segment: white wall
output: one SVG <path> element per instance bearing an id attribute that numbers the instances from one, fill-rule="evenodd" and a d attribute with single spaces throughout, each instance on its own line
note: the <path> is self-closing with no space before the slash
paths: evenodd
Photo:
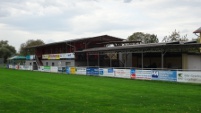
<path id="1" fill-rule="evenodd" d="M 46 62 L 48 62 L 48 66 L 52 66 L 52 63 L 54 63 L 54 66 L 71 66 L 75 66 L 75 61 L 73 60 L 42 60 L 44 66 L 46 66 Z M 67 64 L 68 65 L 66 65 L 66 64 Z"/>
<path id="2" fill-rule="evenodd" d="M 123 59 L 123 53 L 119 52 L 118 55 L 119 58 L 118 58 L 120 62 L 124 63 L 125 63 Z M 120 63 L 120 67 L 122 67 L 124 66 Z"/>
<path id="3" fill-rule="evenodd" d="M 132 67 L 132 53 L 129 53 L 128 52 L 127 57 L 126 67 Z"/>
<path id="4" fill-rule="evenodd" d="M 29 66 L 33 66 L 33 62 L 37 62 L 34 60 L 26 60 L 25 63 L 25 65 Z"/>
<path id="5" fill-rule="evenodd" d="M 188 55 L 187 60 L 187 65 L 188 63 L 187 68 L 187 69 L 192 70 L 201 70 L 201 55 Z"/>

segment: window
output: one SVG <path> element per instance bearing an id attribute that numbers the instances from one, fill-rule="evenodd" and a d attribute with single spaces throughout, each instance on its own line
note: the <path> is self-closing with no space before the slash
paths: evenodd
<path id="1" fill-rule="evenodd" d="M 54 66 L 54 62 L 52 62 L 52 66 Z"/>
<path id="2" fill-rule="evenodd" d="M 48 66 L 48 62 L 46 62 L 46 66 Z"/>
<path id="3" fill-rule="evenodd" d="M 32 64 L 33 63 L 30 63 L 30 67 Z"/>

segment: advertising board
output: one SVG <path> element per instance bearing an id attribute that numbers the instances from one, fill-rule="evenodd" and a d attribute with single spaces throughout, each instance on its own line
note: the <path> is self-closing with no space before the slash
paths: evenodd
<path id="1" fill-rule="evenodd" d="M 136 70 L 135 69 L 131 69 L 130 72 L 130 76 L 132 79 L 136 79 Z"/>
<path id="2" fill-rule="evenodd" d="M 66 74 L 70 74 L 70 67 L 66 67 Z"/>
<path id="3" fill-rule="evenodd" d="M 131 69 L 114 69 L 114 77 L 125 78 L 130 78 L 131 75 L 130 70 Z"/>
<path id="4" fill-rule="evenodd" d="M 46 72 L 50 72 L 51 71 L 51 67 L 49 66 L 44 66 L 44 71 Z"/>
<path id="5" fill-rule="evenodd" d="M 42 59 L 48 59 L 49 55 L 48 54 L 44 54 L 43 56 L 42 54 Z"/>
<path id="6" fill-rule="evenodd" d="M 58 67 L 58 72 L 66 72 L 66 67 Z"/>
<path id="7" fill-rule="evenodd" d="M 13 66 L 14 65 L 9 65 L 9 69 L 14 69 Z"/>
<path id="8" fill-rule="evenodd" d="M 67 58 L 68 59 L 75 58 L 75 57 L 74 53 L 63 53 L 59 54 L 46 54 L 42 55 L 42 59 L 62 59 Z"/>
<path id="9" fill-rule="evenodd" d="M 193 71 L 177 71 L 177 80 L 178 82 L 182 82 L 197 83 L 201 83 L 201 72 Z"/>
<path id="10" fill-rule="evenodd" d="M 38 69 L 40 71 L 44 71 L 44 66 L 39 66 Z"/>
<path id="11" fill-rule="evenodd" d="M 74 73 L 81 75 L 86 75 L 86 68 L 84 67 L 76 67 L 76 72 Z"/>
<path id="12" fill-rule="evenodd" d="M 171 81 L 177 81 L 177 76 L 176 71 L 161 71 L 153 70 L 152 73 L 152 80 L 158 80 Z"/>
<path id="13" fill-rule="evenodd" d="M 89 67 L 87 68 L 86 69 L 86 74 L 89 75 L 99 75 L 99 68 L 95 67 Z"/>
<path id="14" fill-rule="evenodd" d="M 19 65 L 15 65 L 15 69 L 19 69 Z"/>
<path id="15" fill-rule="evenodd" d="M 25 65 L 24 68 L 26 70 L 33 70 L 33 66 L 31 66 Z"/>
<path id="16" fill-rule="evenodd" d="M 54 73 L 58 72 L 58 67 L 55 66 L 51 66 L 51 72 L 56 72 Z"/>
<path id="17" fill-rule="evenodd" d="M 152 79 L 152 78 L 151 74 L 152 76 L 152 70 L 137 70 L 135 71 L 136 75 L 136 78 L 135 79 L 150 80 Z"/>
<path id="18" fill-rule="evenodd" d="M 75 74 L 76 70 L 76 68 L 74 67 L 70 67 L 70 74 Z"/>
<path id="19" fill-rule="evenodd" d="M 60 59 L 60 55 L 58 54 L 49 54 L 48 59 Z"/>
<path id="20" fill-rule="evenodd" d="M 99 75 L 102 76 L 114 77 L 114 69 L 112 68 L 99 68 Z"/>
<path id="21" fill-rule="evenodd" d="M 25 70 L 24 67 L 24 65 L 20 65 L 19 68 L 21 70 Z"/>
<path id="22" fill-rule="evenodd" d="M 63 53 L 61 54 L 60 55 L 60 59 L 65 58 L 69 59 L 74 58 L 75 58 L 75 57 L 74 53 Z"/>

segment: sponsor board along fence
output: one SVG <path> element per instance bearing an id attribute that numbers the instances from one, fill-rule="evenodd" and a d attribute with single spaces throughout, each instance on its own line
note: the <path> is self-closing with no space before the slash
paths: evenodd
<path id="1" fill-rule="evenodd" d="M 157 70 L 149 70 L 131 69 L 123 69 L 107 68 L 89 67 L 65 67 L 47 66 L 39 66 L 38 71 L 45 72 L 63 73 L 70 74 L 84 75 L 103 76 L 110 77 L 125 78 L 134 79 L 147 80 L 151 80 L 168 81 L 175 82 L 194 83 L 201 83 L 201 72 L 197 71 L 183 71 Z M 17 65 L 10 65 L 7 67 L 11 69 L 28 70 L 33 70 L 33 67 L 31 66 Z"/>

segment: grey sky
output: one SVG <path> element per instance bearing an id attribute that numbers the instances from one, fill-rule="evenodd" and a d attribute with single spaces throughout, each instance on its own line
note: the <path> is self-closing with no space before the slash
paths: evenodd
<path id="1" fill-rule="evenodd" d="M 201 26 L 201 17 L 200 13 L 201 7 L 200 8 L 201 0 L 132 0 L 0 0 L 0 40 L 8 40 L 11 45 L 15 46 L 18 51 L 21 43 L 25 42 L 29 39 L 42 39 L 46 43 L 66 40 L 74 38 L 88 37 L 108 34 L 114 36 L 124 38 L 126 39 L 128 36 L 135 32 L 142 32 L 147 33 L 156 34 L 161 41 L 165 35 L 169 35 L 174 30 L 180 31 L 181 35 L 188 35 L 189 40 L 196 37 L 192 32 Z"/>

